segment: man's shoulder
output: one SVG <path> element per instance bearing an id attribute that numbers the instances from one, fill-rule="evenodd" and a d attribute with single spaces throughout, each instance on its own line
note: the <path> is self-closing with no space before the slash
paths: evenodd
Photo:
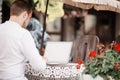
<path id="1" fill-rule="evenodd" d="M 31 35 L 29 31 L 27 29 L 21 28 L 21 32 L 22 30 L 23 34 L 26 34 Z"/>

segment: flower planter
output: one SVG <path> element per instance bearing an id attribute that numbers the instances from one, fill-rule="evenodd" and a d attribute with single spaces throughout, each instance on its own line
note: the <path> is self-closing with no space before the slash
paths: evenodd
<path id="1" fill-rule="evenodd" d="M 92 51 L 90 52 L 88 58 L 89 56 L 89 60 L 90 61 L 86 62 L 85 66 L 84 73 L 91 75 L 95 75 L 93 76 L 97 75 L 95 76 L 99 75 L 105 80 L 113 80 L 112 78 L 114 78 L 114 80 L 119 80 L 120 80 L 120 75 L 119 77 L 120 73 L 120 63 L 119 65 L 120 61 L 120 43 L 118 44 L 114 42 L 111 44 L 110 45 L 109 49 L 108 47 L 104 48 L 104 46 L 102 52 L 100 47 L 100 49 L 98 53 L 100 54 L 94 53 L 94 55 Z M 92 80 L 101 80 L 97 78 L 98 79 L 96 79 L 96 78 Z M 102 74 L 104 75 L 101 75 Z M 84 80 L 84 77 L 83 78 Z"/>
<path id="2" fill-rule="evenodd" d="M 80 69 L 81 77 L 80 75 L 80 80 L 104 80 L 102 77 L 98 75 L 97 77 L 93 78 L 91 75 L 87 74 L 82 74 L 82 72 L 83 72 L 85 68 L 83 64 L 82 64 Z M 110 77 L 109 78 L 109 79 L 110 80 L 115 80 Z"/>
<path id="3" fill-rule="evenodd" d="M 90 75 L 86 74 L 82 74 L 84 75 L 81 75 L 81 80 L 103 80 L 103 78 L 99 76 L 98 76 L 95 78 L 94 78 Z"/>
<path id="4" fill-rule="evenodd" d="M 90 75 L 88 74 L 83 74 L 82 73 L 81 78 L 80 80 L 104 80 L 102 77 L 98 76 L 94 78 Z M 110 77 L 109 78 L 109 79 L 110 80 L 115 80 Z"/>
<path id="5" fill-rule="evenodd" d="M 103 78 L 99 76 L 98 76 L 95 78 L 94 79 L 91 75 L 87 74 L 81 74 L 81 79 L 82 80 L 103 80 Z M 83 72 L 85 68 L 83 64 L 82 63 L 80 70 L 81 73 Z"/>

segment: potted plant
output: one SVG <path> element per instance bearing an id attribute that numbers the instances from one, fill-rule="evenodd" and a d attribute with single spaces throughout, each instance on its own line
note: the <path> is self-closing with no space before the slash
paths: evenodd
<path id="1" fill-rule="evenodd" d="M 93 51 L 92 50 L 89 54 L 89 58 L 90 58 L 88 62 L 84 65 L 85 67 L 84 72 L 83 70 L 83 74 L 88 74 L 92 76 L 94 78 L 96 78 L 98 75 L 104 79 L 102 80 L 110 80 L 110 78 L 116 80 L 120 80 L 120 52 L 119 54 L 120 50 L 120 44 L 115 42 L 112 43 L 112 45 L 111 43 L 109 48 L 104 48 L 106 47 L 102 44 L 99 45 L 99 53 L 97 53 Z"/>

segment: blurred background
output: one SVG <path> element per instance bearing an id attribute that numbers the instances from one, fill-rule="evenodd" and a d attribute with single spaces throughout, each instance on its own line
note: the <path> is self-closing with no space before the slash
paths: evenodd
<path id="1" fill-rule="evenodd" d="M 52 1 L 50 0 L 49 7 L 48 6 L 47 20 L 46 25 L 47 23 L 47 28 L 46 30 L 47 32 L 50 36 L 50 41 L 71 41 L 75 40 L 77 36 L 84 35 L 97 35 L 102 43 L 107 44 L 111 43 L 114 40 L 120 40 L 119 36 L 120 34 L 120 14 L 116 12 L 108 11 L 103 11 L 105 10 L 98 11 L 92 8 L 93 9 L 88 9 L 88 10 L 71 6 L 66 4 L 64 4 L 61 2 Z M 10 4 L 15 0 L 0 0 L 0 23 L 2 23 L 9 19 L 10 8 Z M 35 8 L 37 11 L 39 17 L 39 21 L 43 24 L 44 12 L 45 12 L 46 0 L 31 0 L 31 4 L 33 4 L 38 1 L 38 3 Z"/>

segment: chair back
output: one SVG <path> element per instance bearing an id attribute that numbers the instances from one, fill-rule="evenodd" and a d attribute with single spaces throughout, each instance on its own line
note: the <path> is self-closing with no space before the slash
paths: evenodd
<path id="1" fill-rule="evenodd" d="M 99 38 L 97 36 L 93 35 L 85 35 L 81 36 L 77 37 L 77 38 L 73 43 L 72 49 L 71 52 L 71 59 L 72 57 L 71 62 L 76 63 L 79 59 L 83 61 L 84 62 L 85 62 L 89 59 L 88 55 L 90 51 L 96 51 L 97 53 L 98 48 L 97 50 L 97 45 L 99 42 Z"/>

